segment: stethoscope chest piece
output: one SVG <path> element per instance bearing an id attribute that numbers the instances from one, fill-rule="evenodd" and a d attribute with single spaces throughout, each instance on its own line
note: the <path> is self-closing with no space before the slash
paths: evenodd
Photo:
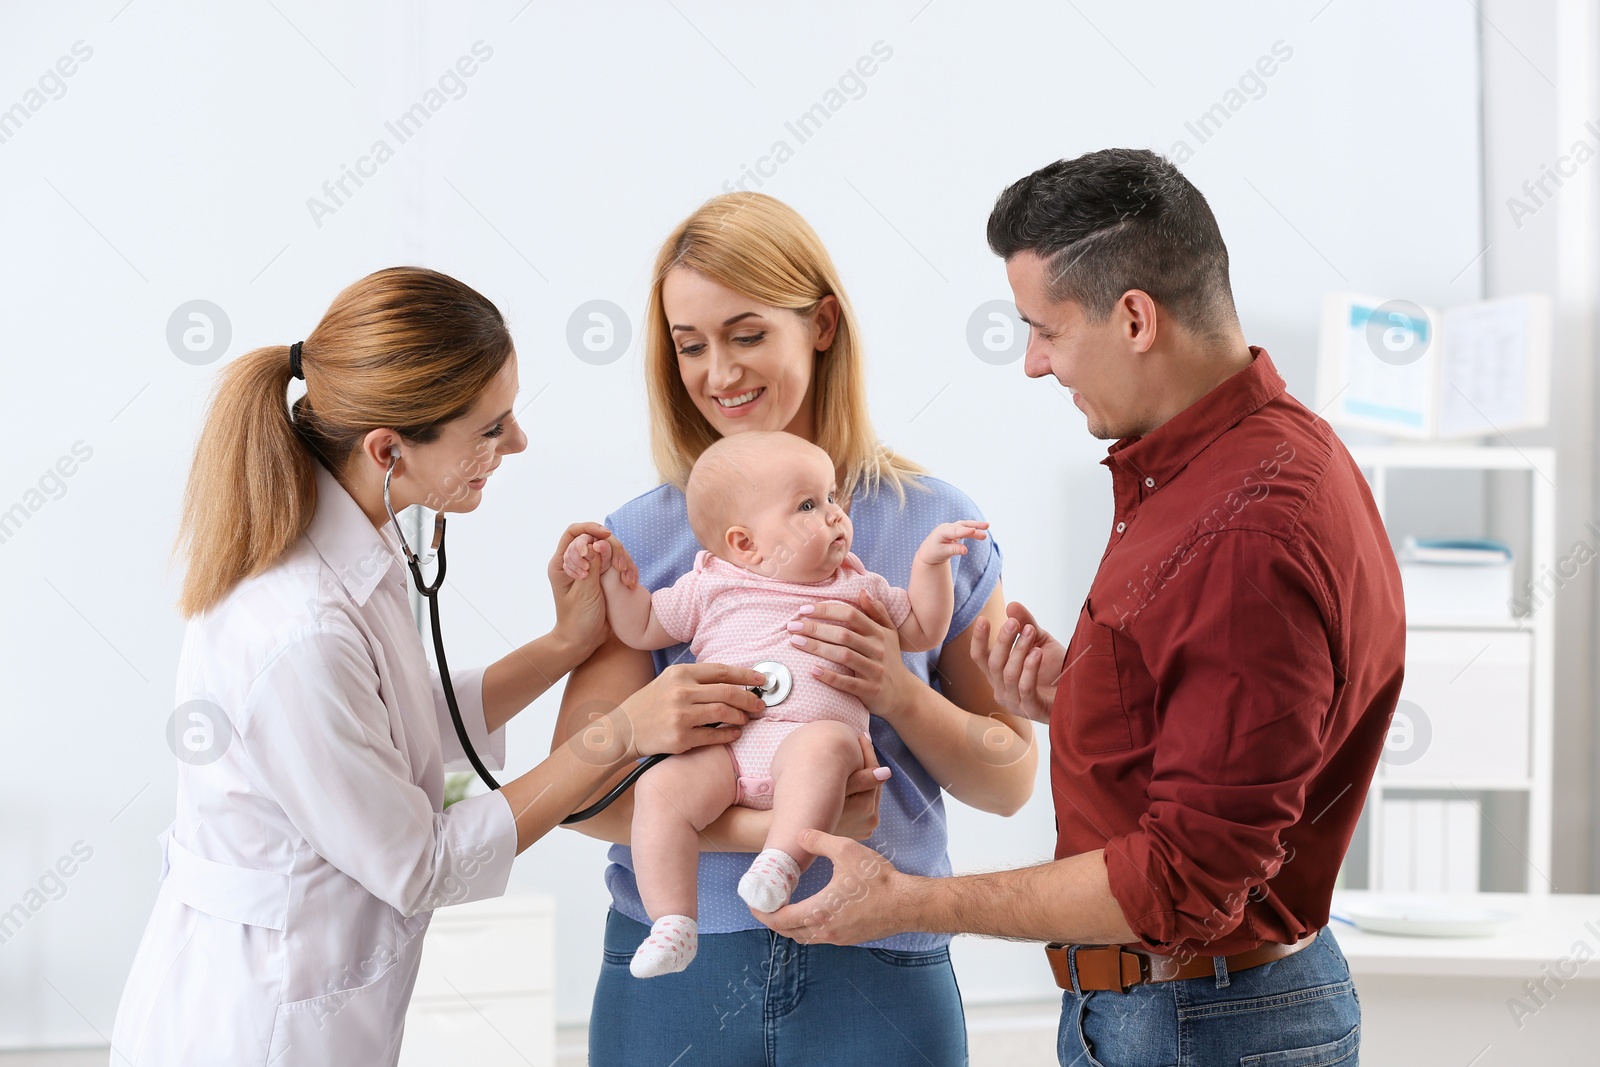
<path id="1" fill-rule="evenodd" d="M 787 665 L 777 661 L 764 661 L 754 665 L 752 669 L 764 675 L 766 679 L 766 684 L 751 689 L 761 698 L 764 705 L 770 707 L 782 702 L 791 692 L 793 684 L 792 674 Z"/>

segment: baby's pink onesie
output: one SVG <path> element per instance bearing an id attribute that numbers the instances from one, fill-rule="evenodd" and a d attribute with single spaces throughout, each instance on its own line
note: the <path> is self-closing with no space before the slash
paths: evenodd
<path id="1" fill-rule="evenodd" d="M 688 642 L 696 660 L 748 667 L 767 659 L 785 663 L 794 677 L 790 695 L 743 728 L 739 738 L 727 746 L 738 781 L 738 804 L 763 810 L 772 807 L 771 761 L 781 741 L 801 724 L 826 719 L 842 721 L 860 733 L 868 730 L 868 710 L 858 698 L 831 687 L 810 674 L 815 665 L 848 674 L 840 665 L 793 645 L 786 623 L 805 618 L 797 612 L 802 605 L 837 599 L 858 605 L 858 595 L 863 589 L 885 605 L 896 628 L 911 613 L 909 594 L 866 568 L 852 552 L 831 577 L 819 583 L 798 583 L 768 577 L 720 559 L 703 549 L 696 556 L 693 568 L 670 587 L 652 594 L 652 610 L 661 627 L 676 640 Z"/>

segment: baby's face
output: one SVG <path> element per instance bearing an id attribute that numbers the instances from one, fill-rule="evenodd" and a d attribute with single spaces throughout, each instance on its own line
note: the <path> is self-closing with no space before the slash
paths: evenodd
<path id="1" fill-rule="evenodd" d="M 849 553 L 853 535 L 853 525 L 837 497 L 836 477 L 832 463 L 822 451 L 799 453 L 785 448 L 751 475 L 759 487 L 748 510 L 741 509 L 751 546 L 733 545 L 740 558 L 734 562 L 771 577 L 797 582 L 820 582 L 833 575 Z"/>

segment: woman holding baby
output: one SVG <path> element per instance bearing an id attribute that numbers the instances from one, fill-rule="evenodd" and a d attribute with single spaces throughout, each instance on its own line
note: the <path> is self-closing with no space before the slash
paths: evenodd
<path id="1" fill-rule="evenodd" d="M 751 594 L 723 595 L 728 622 L 774 588 L 857 574 L 879 576 L 875 584 L 853 583 L 854 603 L 818 596 L 781 625 L 795 652 L 794 688 L 820 687 L 871 711 L 870 730 L 857 756 L 840 751 L 855 734 L 819 736 L 815 752 L 796 749 L 795 784 L 827 775 L 830 788 L 810 788 L 809 815 L 835 815 L 834 832 L 863 839 L 902 869 L 931 876 L 949 873 L 942 791 L 983 810 L 1010 815 L 1030 796 L 1036 763 L 1029 724 L 1006 717 L 965 649 L 976 618 L 1005 625 L 999 553 L 967 496 L 878 444 L 867 413 L 859 329 L 830 258 L 810 226 L 786 205 L 758 193 L 733 193 L 710 200 L 673 231 L 658 256 L 644 329 L 653 454 L 664 483 L 606 518 L 612 539 L 589 546 L 582 535 L 567 554 L 570 576 L 601 568 L 614 633 L 568 680 L 555 737 L 557 747 L 625 701 L 647 708 L 639 692 L 670 666 L 695 659 L 687 640 L 712 613 L 712 600 L 626 603 L 630 584 L 659 595 L 683 580 L 740 567 Z M 670 758 L 581 831 L 615 843 L 606 877 L 613 901 L 590 1028 L 591 1064 L 671 1063 L 689 1049 L 693 1063 L 965 1063 L 964 1021 L 945 936 L 909 934 L 858 947 L 799 945 L 770 932 L 756 916 L 775 900 L 804 899 L 829 881 L 829 862 L 798 854 L 780 812 L 753 805 L 737 741 L 728 752 L 698 751 L 672 779 Z M 714 444 L 751 431 L 782 432 L 810 445 L 823 464 L 743 456 L 724 466 L 710 509 L 690 501 L 697 462 Z M 664 850 L 668 831 L 700 853 L 687 881 L 671 862 L 654 860 L 642 894 L 637 862 Z M 686 900 L 691 909 L 653 934 L 666 901 Z M 770 755 L 777 809 L 784 808 L 781 746 Z M 756 719 L 765 710 L 754 696 L 739 708 Z M 786 497 L 790 465 L 799 471 L 796 497 Z M 682 777 L 693 761 L 708 778 Z"/>

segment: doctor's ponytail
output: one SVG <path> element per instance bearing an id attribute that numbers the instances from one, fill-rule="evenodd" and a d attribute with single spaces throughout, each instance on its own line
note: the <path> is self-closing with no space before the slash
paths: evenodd
<path id="1" fill-rule="evenodd" d="M 304 342 L 300 357 L 307 391 L 291 405 L 287 394 L 293 376 L 288 344 L 258 348 L 234 360 L 222 371 L 196 450 L 184 496 L 177 551 L 187 558 L 179 609 L 188 619 L 220 602 L 240 580 L 264 572 L 301 537 L 311 522 L 316 507 L 316 465 L 319 461 L 337 476 L 370 430 L 387 427 L 420 445 L 435 440 L 443 424 L 465 415 L 513 355 L 512 341 L 502 316 L 491 301 L 455 279 L 425 268 L 401 267 L 375 272 L 342 291 Z"/>

